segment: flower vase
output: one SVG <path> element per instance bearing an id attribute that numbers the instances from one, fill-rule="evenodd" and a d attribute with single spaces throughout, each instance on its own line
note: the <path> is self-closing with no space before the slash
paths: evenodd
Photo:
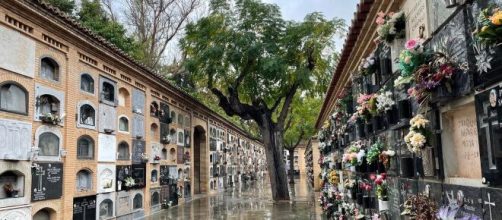
<path id="1" fill-rule="evenodd" d="M 381 211 L 385 211 L 389 210 L 389 201 L 380 200 L 379 198 L 378 202 L 378 206 L 380 213 Z"/>
<path id="2" fill-rule="evenodd" d="M 400 169 L 400 173 L 401 177 L 406 178 L 411 178 L 415 176 L 414 173 L 414 158 L 410 157 L 403 157 L 401 158 Z"/>
<path id="3" fill-rule="evenodd" d="M 396 62 L 399 58 L 399 56 L 402 50 L 404 50 L 404 46 L 406 42 L 406 39 L 394 39 L 390 46 L 391 50 L 392 71 L 393 73 L 399 70 L 399 66 L 397 62 Z"/>
<path id="4" fill-rule="evenodd" d="M 427 177 L 431 177 L 435 175 L 435 171 L 434 156 L 434 152 L 432 147 L 427 147 L 421 150 L 422 161 L 423 171 L 423 175 Z"/>

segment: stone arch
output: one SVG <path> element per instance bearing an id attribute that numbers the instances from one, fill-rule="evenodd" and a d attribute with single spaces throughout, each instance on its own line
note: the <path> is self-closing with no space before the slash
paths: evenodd
<path id="1" fill-rule="evenodd" d="M 57 219 L 57 212 L 52 208 L 48 207 L 44 207 L 38 210 L 39 211 L 34 212 L 33 216 L 33 220 L 50 220 Z"/>

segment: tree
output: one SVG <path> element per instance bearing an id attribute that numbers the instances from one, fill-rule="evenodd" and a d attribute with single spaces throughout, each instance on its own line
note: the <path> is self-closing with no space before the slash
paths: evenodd
<path id="1" fill-rule="evenodd" d="M 273 198 L 275 200 L 289 200 L 289 195 L 283 157 L 283 140 L 285 129 L 285 123 L 297 93 L 304 95 L 311 95 L 320 91 L 318 82 L 330 69 L 330 58 L 323 53 L 332 45 L 333 35 L 343 28 L 343 21 L 339 19 L 327 20 L 319 13 L 313 13 L 306 16 L 303 22 L 284 21 L 277 5 L 262 3 L 257 0 L 211 0 L 209 15 L 187 26 L 186 35 L 181 41 L 181 47 L 186 56 L 185 67 L 193 76 L 199 78 L 196 82 L 208 89 L 217 97 L 218 104 L 227 115 L 239 117 L 244 120 L 253 120 L 259 128 L 265 148 Z"/>
<path id="2" fill-rule="evenodd" d="M 64 12 L 67 14 L 72 15 L 76 7 L 75 2 L 74 0 L 44 0 L 53 6 L 56 7 L 63 12 Z"/>
<path id="3" fill-rule="evenodd" d="M 103 9 L 100 0 L 82 0 L 81 5 L 81 10 L 77 13 L 79 21 L 84 25 L 100 36 L 106 39 L 125 52 L 137 59 L 141 59 L 143 56 L 140 44 L 134 38 L 127 36 L 125 28 L 119 23 L 110 19 L 107 14 Z"/>
<path id="4" fill-rule="evenodd" d="M 315 123 L 322 104 L 324 99 L 320 96 L 310 97 L 301 97 L 297 96 L 291 105 L 294 107 L 288 117 L 284 130 L 285 130 L 284 139 L 284 148 L 289 151 L 290 168 L 289 166 L 290 174 L 290 183 L 294 184 L 294 173 L 290 171 L 294 171 L 294 153 L 295 149 L 303 143 L 307 141 L 307 139 L 315 134 Z M 329 76 L 328 74 L 325 76 Z"/>
<path id="5" fill-rule="evenodd" d="M 153 1 L 149 0 L 127 0 L 126 18 L 139 42 L 142 42 L 144 56 L 141 61 L 146 65 L 152 68 L 158 69 L 163 55 L 166 50 L 168 45 L 184 28 L 187 23 L 190 16 L 200 4 L 200 0 L 157 0 Z"/>

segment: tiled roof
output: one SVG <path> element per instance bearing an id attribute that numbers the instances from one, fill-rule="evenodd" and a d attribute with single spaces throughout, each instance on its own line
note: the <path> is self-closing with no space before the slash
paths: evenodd
<path id="1" fill-rule="evenodd" d="M 320 128 L 324 122 L 325 114 L 329 114 L 330 109 L 328 109 L 330 104 L 334 99 L 333 94 L 336 87 L 336 84 L 341 75 L 341 74 L 345 67 L 353 50 L 362 28 L 367 19 L 367 16 L 375 0 L 360 0 L 360 3 L 358 4 L 347 35 L 344 44 L 337 66 L 335 70 L 329 87 L 326 93 L 326 97 L 322 107 L 319 114 L 315 127 Z"/>

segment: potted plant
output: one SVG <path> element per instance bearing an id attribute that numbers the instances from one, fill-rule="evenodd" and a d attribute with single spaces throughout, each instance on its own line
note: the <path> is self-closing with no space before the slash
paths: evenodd
<path id="1" fill-rule="evenodd" d="M 19 190 L 17 190 L 14 188 L 14 184 L 10 182 L 8 182 L 4 184 L 3 188 L 5 193 L 8 198 L 14 197 L 18 197 L 18 194 Z"/>
<path id="2" fill-rule="evenodd" d="M 375 177 L 374 182 L 376 186 L 376 193 L 378 200 L 378 205 L 379 211 L 385 211 L 389 209 L 388 192 L 388 186 L 386 180 L 386 173 L 381 173 Z"/>

